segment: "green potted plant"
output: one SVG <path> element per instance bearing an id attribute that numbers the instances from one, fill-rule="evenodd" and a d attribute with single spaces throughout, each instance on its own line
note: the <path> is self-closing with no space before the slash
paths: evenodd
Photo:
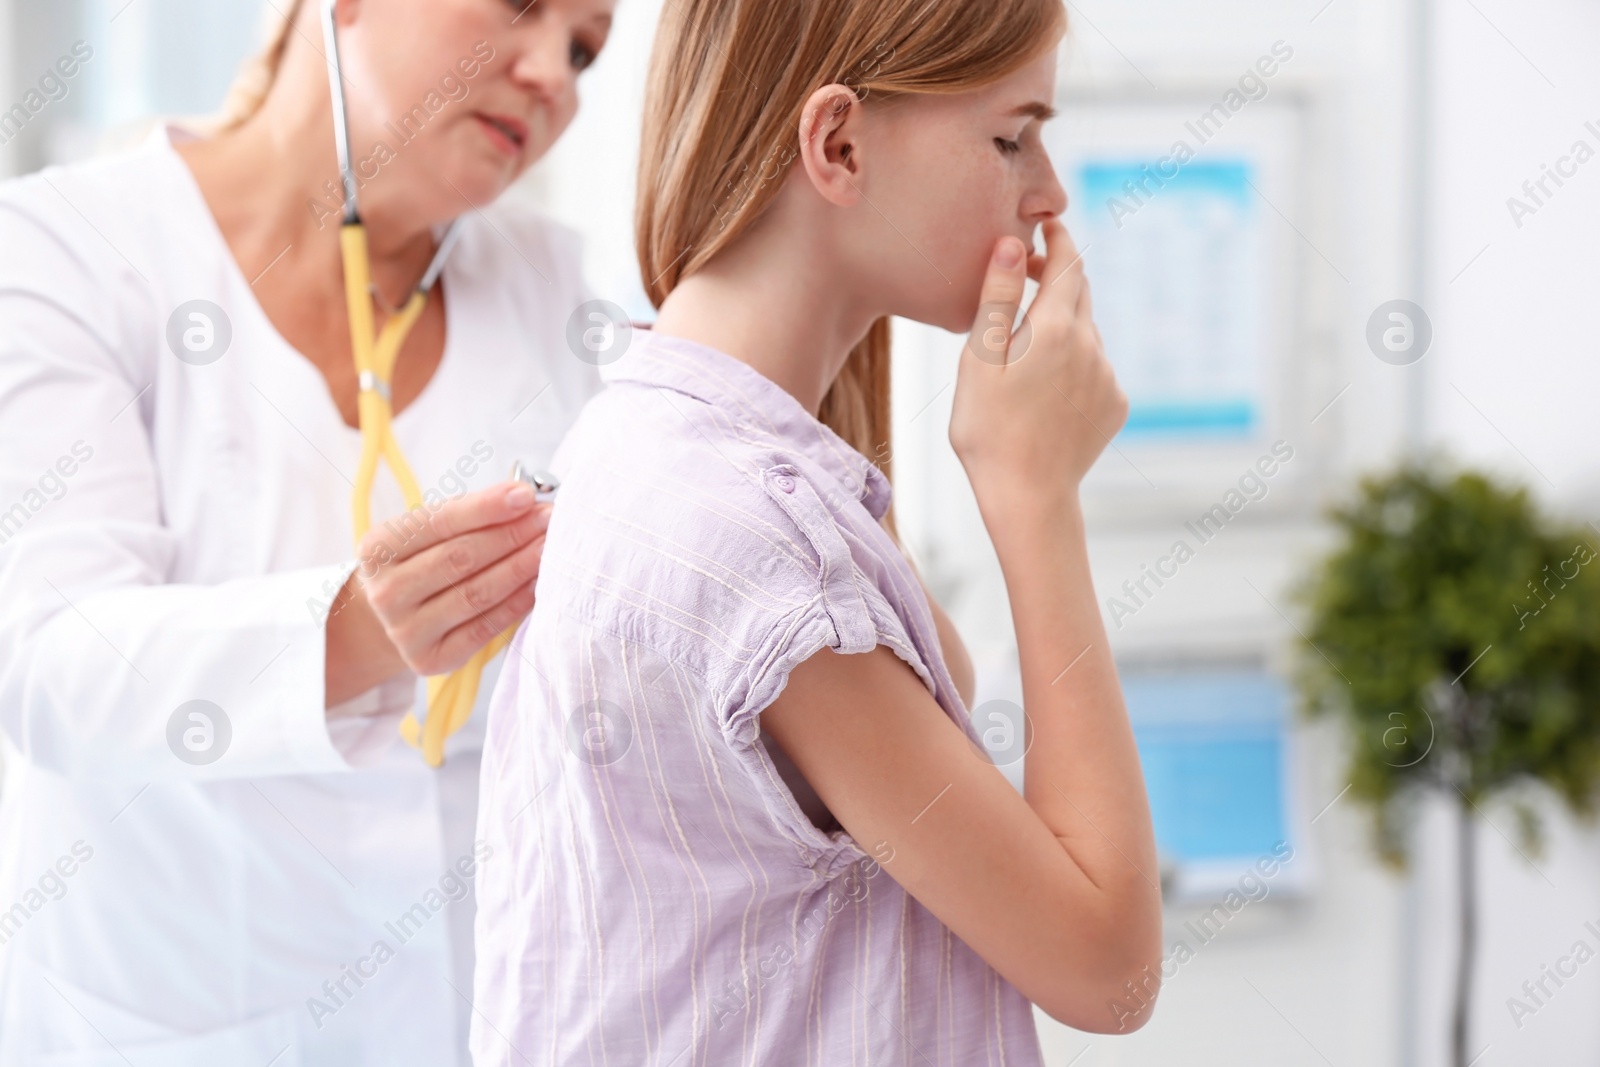
<path id="1" fill-rule="evenodd" d="M 1296 681 L 1306 715 L 1342 722 L 1349 749 L 1349 794 L 1370 808 L 1378 856 L 1396 872 L 1408 864 L 1409 831 L 1425 793 L 1444 795 L 1455 806 L 1460 914 L 1451 1042 L 1454 1067 L 1468 1065 L 1468 1011 L 1477 933 L 1476 834 L 1484 805 L 1495 799 L 1511 802 L 1522 850 L 1537 856 L 1542 832 L 1529 792 L 1544 786 L 1583 820 L 1594 819 L 1600 775 L 1600 540 L 1592 527 L 1576 527 L 1541 518 L 1524 489 L 1507 487 L 1477 472 L 1449 473 L 1431 464 L 1363 480 L 1353 500 L 1328 512 L 1339 540 L 1295 594 L 1309 616 L 1296 659 Z"/>

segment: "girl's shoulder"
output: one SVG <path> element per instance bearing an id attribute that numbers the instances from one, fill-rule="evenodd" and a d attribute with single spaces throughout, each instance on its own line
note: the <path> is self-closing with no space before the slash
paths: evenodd
<path id="1" fill-rule="evenodd" d="M 556 469 L 562 481 L 541 564 L 539 605 L 547 612 L 581 622 L 594 631 L 647 647 L 702 678 L 721 703 L 720 719 L 732 729 L 774 696 L 791 666 L 825 647 L 863 653 L 881 642 L 892 645 L 925 674 L 923 651 L 913 639 L 917 622 L 899 617 L 896 606 L 915 602 L 915 580 L 895 546 L 841 470 L 821 462 L 808 442 L 788 438 L 749 413 L 657 383 L 624 377 L 587 405 L 557 454 Z"/>
<path id="2" fill-rule="evenodd" d="M 815 537 L 821 522 L 833 522 L 820 506 L 825 487 L 812 487 L 800 500 L 816 502 L 817 512 L 797 522 L 793 500 L 798 458 L 775 442 L 750 435 L 704 403 L 681 395 L 624 382 L 613 383 L 583 409 L 552 463 L 562 482 L 547 555 L 562 553 L 561 531 L 572 537 L 571 549 L 591 559 L 615 552 L 613 575 L 641 581 L 655 577 L 693 599 L 738 588 L 762 604 L 785 602 L 812 583 L 819 562 L 807 530 Z"/>

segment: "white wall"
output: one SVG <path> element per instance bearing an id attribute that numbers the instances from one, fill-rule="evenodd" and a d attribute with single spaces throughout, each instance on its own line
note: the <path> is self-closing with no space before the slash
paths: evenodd
<path id="1" fill-rule="evenodd" d="M 11 89 L 15 82 L 13 71 L 15 59 L 15 33 L 13 13 L 13 0 L 0 0 L 0 86 L 5 87 L 6 102 L 1 106 L 10 107 Z M 0 146 L 0 178 L 16 172 L 15 148 L 10 143 Z"/>
<path id="2" fill-rule="evenodd" d="M 1545 497 L 1595 519 L 1600 492 L 1592 398 L 1599 386 L 1600 262 L 1594 242 L 1600 231 L 1600 155 L 1590 161 L 1551 198 L 1518 228 L 1505 202 L 1581 139 L 1600 151 L 1600 69 L 1594 58 L 1600 35 L 1600 7 L 1585 0 L 1547 0 L 1517 4 L 1500 1 L 1470 5 L 1442 3 L 1439 18 L 1438 116 L 1435 175 L 1429 201 L 1434 214 L 1435 316 L 1442 342 L 1431 370 L 1429 420 L 1439 440 L 1466 456 L 1529 482 Z"/>
<path id="3" fill-rule="evenodd" d="M 1588 0 L 1478 1 L 1438 5 L 1434 175 L 1427 201 L 1433 213 L 1432 310 L 1440 342 L 1428 360 L 1428 423 L 1432 440 L 1468 460 L 1529 484 L 1543 502 L 1586 522 L 1600 518 L 1600 439 L 1592 409 L 1600 388 L 1600 256 L 1600 155 L 1586 163 L 1518 229 L 1505 202 L 1582 139 L 1600 152 L 1600 71 L 1594 59 L 1600 36 L 1600 7 Z M 1582 939 L 1600 951 L 1600 938 L 1583 928 L 1600 920 L 1600 834 L 1558 816 L 1546 855 L 1525 858 L 1516 851 L 1509 812 L 1489 807 L 1491 826 L 1481 827 L 1484 929 L 1474 999 L 1474 1052 L 1488 1045 L 1481 1067 L 1535 1063 L 1593 1063 L 1600 1059 L 1600 965 L 1588 963 L 1533 1016 L 1515 1024 L 1505 1002 Z M 1439 811 L 1424 832 L 1421 956 L 1423 1063 L 1440 1062 L 1456 914 L 1450 876 L 1455 860 L 1452 823 Z"/>

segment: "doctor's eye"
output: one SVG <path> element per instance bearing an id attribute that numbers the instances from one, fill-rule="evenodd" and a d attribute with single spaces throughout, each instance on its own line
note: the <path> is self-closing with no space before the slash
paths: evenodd
<path id="1" fill-rule="evenodd" d="M 581 72 L 591 65 L 597 59 L 599 48 L 591 46 L 575 38 L 572 42 L 569 51 L 569 59 L 574 70 Z"/>

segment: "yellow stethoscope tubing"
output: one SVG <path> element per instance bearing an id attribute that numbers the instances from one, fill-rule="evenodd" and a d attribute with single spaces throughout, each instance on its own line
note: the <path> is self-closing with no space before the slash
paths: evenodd
<path id="1" fill-rule="evenodd" d="M 338 155 L 345 194 L 345 210 L 340 240 L 353 355 L 359 383 L 358 419 L 362 434 L 362 450 L 352 500 L 352 527 L 357 545 L 371 527 L 371 497 L 380 458 L 387 461 L 409 509 L 422 506 L 422 492 L 392 430 L 391 376 L 402 344 L 424 310 L 428 295 L 459 232 L 455 224 L 447 231 L 429 267 L 402 309 L 377 330 L 373 311 L 370 256 L 364 227 L 357 212 L 355 179 L 351 168 L 345 105 L 334 16 L 335 0 L 324 0 L 322 13 L 329 68 Z M 400 734 L 409 744 L 420 749 L 428 766 L 442 766 L 445 741 L 469 720 L 485 666 L 512 638 L 514 627 L 500 633 L 454 673 L 427 678 L 428 714 L 421 724 L 410 711 L 400 723 Z"/>

